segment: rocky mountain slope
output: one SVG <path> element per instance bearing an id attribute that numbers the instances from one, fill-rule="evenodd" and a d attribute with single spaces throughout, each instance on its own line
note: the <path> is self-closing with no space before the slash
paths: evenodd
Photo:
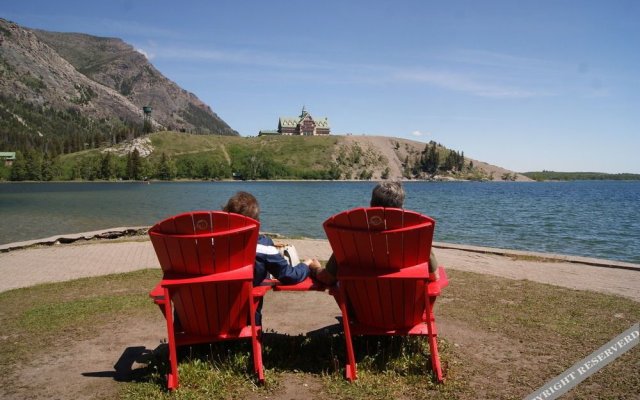
<path id="1" fill-rule="evenodd" d="M 0 95 L 5 98 L 17 100 L 48 109 L 64 111 L 73 110 L 85 117 L 97 120 L 104 119 L 118 119 L 124 121 L 142 121 L 142 106 L 153 107 L 152 120 L 157 129 L 183 130 L 187 132 L 238 135 L 206 105 L 196 97 L 162 75 L 145 57 L 128 44 L 119 39 L 98 37 L 74 33 L 59 33 L 28 29 L 0 18 Z M 14 115 L 18 120 L 21 115 Z"/>
<path id="2" fill-rule="evenodd" d="M 365 154 L 370 154 L 366 169 L 372 170 L 372 179 L 380 179 L 387 167 L 389 169 L 387 174 L 390 179 L 402 179 L 407 160 L 414 163 L 425 149 L 425 143 L 412 140 L 380 136 L 361 136 L 339 136 L 338 147 L 347 148 L 356 145 L 363 149 Z M 497 181 L 507 180 L 512 181 L 531 181 L 533 180 L 519 173 L 481 161 L 466 157 L 465 165 L 471 164 L 475 170 L 478 178 Z M 451 179 L 450 174 L 437 177 L 444 180 Z M 354 177 L 359 172 L 358 168 L 354 168 Z M 461 179 L 468 179 L 469 177 L 460 176 Z M 378 163 L 374 160 L 383 160 Z"/>

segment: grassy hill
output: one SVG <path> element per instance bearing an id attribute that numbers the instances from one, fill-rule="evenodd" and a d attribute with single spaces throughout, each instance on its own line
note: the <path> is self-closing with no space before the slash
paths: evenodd
<path id="1" fill-rule="evenodd" d="M 29 153 L 19 157 L 12 170 L 3 172 L 4 179 L 21 180 L 43 180 L 186 179 L 325 179 L 329 180 L 348 179 L 364 180 L 375 179 L 445 179 L 496 180 L 516 180 L 529 179 L 515 173 L 480 161 L 465 158 L 463 152 L 450 149 L 434 142 L 426 143 L 397 138 L 374 136 L 315 136 L 311 137 L 287 136 L 238 137 L 230 136 L 201 135 L 164 131 L 122 142 L 115 146 L 92 149 L 64 155 L 49 160 L 37 153 Z"/>
<path id="2" fill-rule="evenodd" d="M 526 172 L 522 174 L 537 181 L 559 181 L 582 180 L 640 180 L 640 174 L 623 173 L 615 174 L 592 172 L 566 172 L 544 171 L 539 172 Z"/>

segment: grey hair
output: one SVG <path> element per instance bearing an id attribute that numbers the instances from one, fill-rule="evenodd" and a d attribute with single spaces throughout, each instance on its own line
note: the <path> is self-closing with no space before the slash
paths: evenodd
<path id="1" fill-rule="evenodd" d="M 371 202 L 370 203 L 371 207 L 381 207 L 402 208 L 404 203 L 405 195 L 401 182 L 397 181 L 385 181 L 378 183 L 372 192 Z"/>

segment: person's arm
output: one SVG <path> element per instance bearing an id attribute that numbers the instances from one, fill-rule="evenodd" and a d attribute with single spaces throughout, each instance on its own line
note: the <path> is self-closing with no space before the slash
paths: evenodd
<path id="1" fill-rule="evenodd" d="M 439 274 L 438 269 L 439 265 L 435 255 L 433 251 L 432 250 L 430 254 L 429 267 L 429 272 L 434 274 L 435 275 L 435 279 L 438 280 L 439 278 Z"/>
<path id="2" fill-rule="evenodd" d="M 295 266 L 290 266 L 287 260 L 281 255 L 271 239 L 266 238 L 259 240 L 256 258 L 262 262 L 268 272 L 282 283 L 287 284 L 295 284 L 301 282 L 309 276 L 309 264 L 314 261 L 310 260 L 302 262 Z"/>
<path id="3" fill-rule="evenodd" d="M 432 250 L 430 254 L 429 265 L 429 270 L 430 272 L 434 272 L 437 271 L 439 265 L 435 255 L 433 251 Z"/>

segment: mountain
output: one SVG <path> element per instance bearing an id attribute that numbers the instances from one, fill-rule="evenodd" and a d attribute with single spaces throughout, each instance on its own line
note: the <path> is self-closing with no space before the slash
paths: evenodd
<path id="1" fill-rule="evenodd" d="M 76 33 L 60 33 L 29 29 L 0 18 L 0 111 L 3 117 L 18 121 L 17 126 L 22 125 L 28 128 L 25 133 L 42 136 L 59 134 L 47 128 L 57 123 L 37 124 L 38 114 L 47 114 L 48 118 L 77 119 L 79 126 L 118 121 L 142 124 L 142 106 L 152 106 L 151 123 L 156 130 L 163 129 L 182 130 L 187 132 L 226 135 L 238 135 L 203 102 L 164 76 L 140 53 L 130 45 L 117 38 L 98 37 Z"/>

